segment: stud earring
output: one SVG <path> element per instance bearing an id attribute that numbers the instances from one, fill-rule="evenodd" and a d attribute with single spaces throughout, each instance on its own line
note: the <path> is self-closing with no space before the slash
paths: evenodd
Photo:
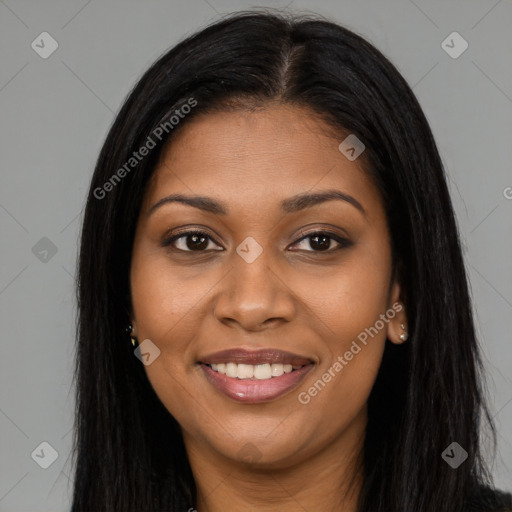
<path id="1" fill-rule="evenodd" d="M 126 328 L 126 332 L 130 337 L 131 343 L 133 347 L 135 347 L 137 343 L 137 341 L 135 333 L 134 333 L 132 324 L 130 322 Z"/>
<path id="2" fill-rule="evenodd" d="M 406 327 L 402 322 L 401 327 L 404 331 L 403 333 L 399 335 L 400 340 L 402 341 L 406 341 L 408 337 L 408 333 L 407 332 Z"/>

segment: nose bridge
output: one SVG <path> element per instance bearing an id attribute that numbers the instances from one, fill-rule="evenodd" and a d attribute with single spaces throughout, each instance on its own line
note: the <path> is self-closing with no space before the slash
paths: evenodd
<path id="1" fill-rule="evenodd" d="M 294 312 L 294 303 L 287 287 L 283 284 L 276 271 L 272 270 L 271 251 L 264 248 L 249 236 L 236 249 L 232 256 L 232 268 L 224 283 L 214 309 L 215 315 L 219 321 L 235 321 L 248 330 L 259 328 L 262 324 L 271 319 L 281 319 L 285 321 L 290 321 Z"/>

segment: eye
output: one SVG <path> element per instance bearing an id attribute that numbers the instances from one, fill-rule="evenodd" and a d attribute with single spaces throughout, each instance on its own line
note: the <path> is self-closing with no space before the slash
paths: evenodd
<path id="1" fill-rule="evenodd" d="M 303 248 L 298 250 L 305 250 L 309 252 L 333 252 L 352 245 L 353 243 L 337 234 L 327 231 L 314 231 L 301 237 L 294 245 L 295 246 L 301 243 L 307 244 L 306 240 L 309 239 L 309 246 L 312 250 L 305 249 Z M 331 246 L 332 241 L 334 241 L 340 246 L 333 250 Z"/>
<path id="2" fill-rule="evenodd" d="M 210 242 L 215 242 L 205 231 L 194 230 L 179 233 L 163 241 L 162 246 L 166 247 L 171 246 L 179 251 L 188 252 L 203 252 L 207 249 L 211 249 Z M 218 248 L 213 250 L 219 250 Z"/>
<path id="3" fill-rule="evenodd" d="M 222 248 L 212 249 L 210 242 L 219 247 L 219 246 L 207 232 L 196 230 L 191 230 L 176 234 L 162 242 L 163 247 L 171 246 L 178 251 L 187 252 L 205 252 L 208 250 L 223 250 Z M 292 248 L 303 242 L 304 246 L 309 238 L 309 245 L 310 249 L 300 248 L 297 250 L 305 250 L 308 252 L 333 252 L 352 245 L 350 241 L 337 234 L 327 231 L 316 231 L 306 234 L 302 234 L 301 238 L 293 244 Z M 332 249 L 331 245 L 333 241 L 338 244 L 338 248 Z"/>

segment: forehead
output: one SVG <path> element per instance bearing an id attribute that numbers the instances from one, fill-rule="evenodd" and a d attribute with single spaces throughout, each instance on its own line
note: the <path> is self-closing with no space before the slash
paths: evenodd
<path id="1" fill-rule="evenodd" d="M 177 192 L 215 196 L 240 207 L 263 206 L 301 192 L 336 188 L 361 198 L 367 202 L 380 203 L 379 195 L 363 166 L 364 155 L 353 161 L 348 160 L 337 148 L 347 135 L 340 133 L 306 108 L 279 104 L 259 109 L 209 113 L 200 115 L 182 127 L 163 150 L 146 194 L 146 208 L 165 195 Z"/>

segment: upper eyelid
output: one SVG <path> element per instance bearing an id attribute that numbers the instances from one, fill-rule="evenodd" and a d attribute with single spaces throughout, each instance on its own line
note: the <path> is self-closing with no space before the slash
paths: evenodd
<path id="1" fill-rule="evenodd" d="M 296 241 L 295 243 L 307 237 L 312 236 L 316 234 L 326 234 L 333 237 L 343 238 L 347 238 L 348 239 L 347 235 L 342 235 L 331 230 L 326 228 L 316 228 L 318 229 L 305 230 L 301 230 L 297 236 L 299 237 Z"/>

